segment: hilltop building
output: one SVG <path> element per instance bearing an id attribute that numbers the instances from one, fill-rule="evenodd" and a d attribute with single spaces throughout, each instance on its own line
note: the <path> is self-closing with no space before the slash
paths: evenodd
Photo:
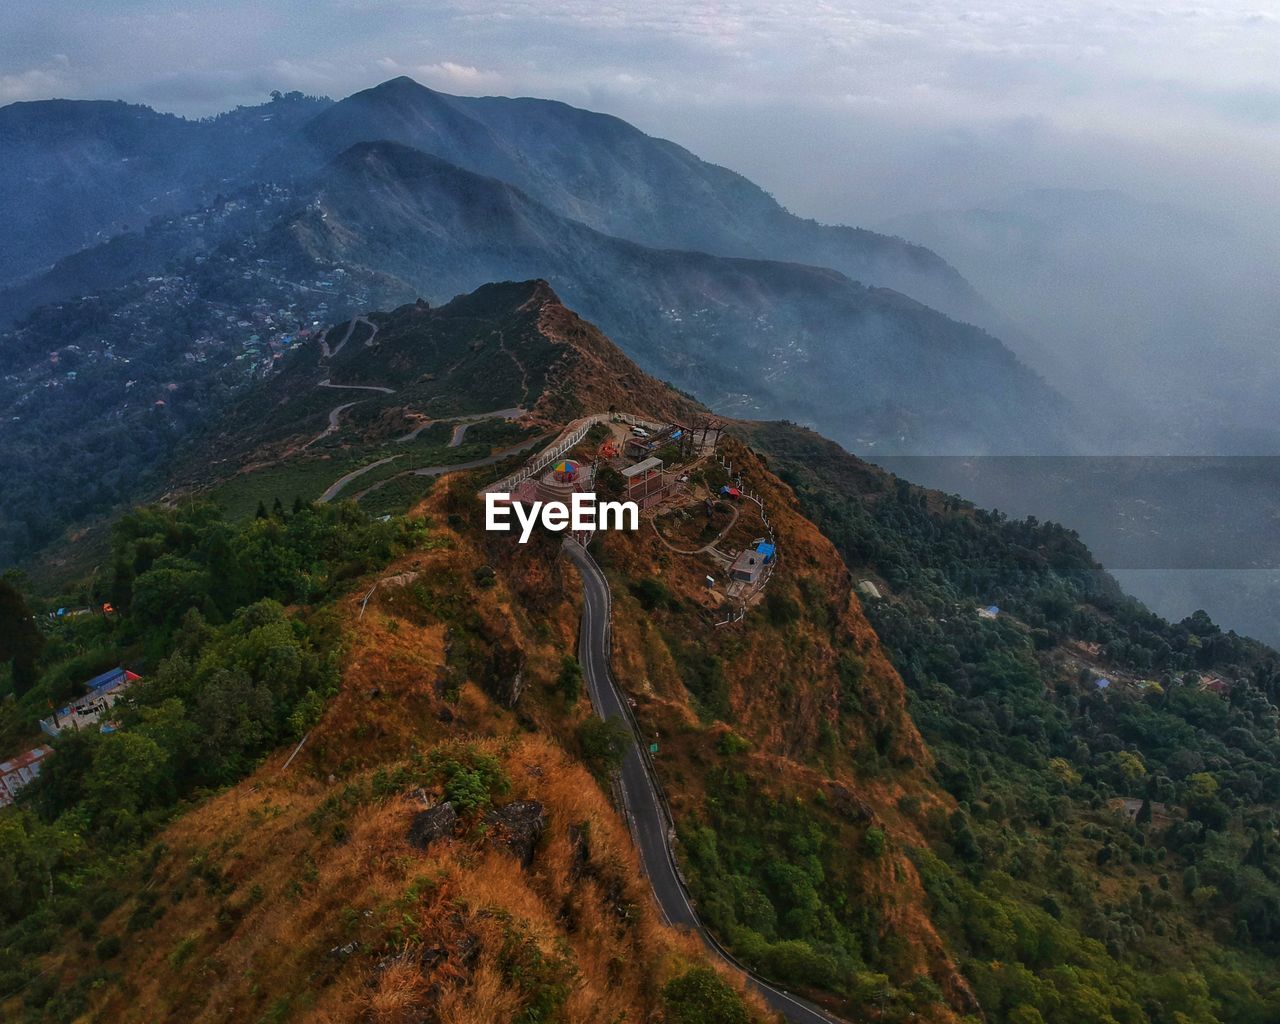
<path id="1" fill-rule="evenodd" d="M 635 502 L 642 509 L 657 503 L 665 497 L 670 487 L 663 469 L 663 461 L 656 457 L 650 457 L 621 471 L 626 484 L 626 499 Z"/>
<path id="2" fill-rule="evenodd" d="M 731 579 L 751 585 L 757 584 L 767 564 L 766 558 L 760 551 L 753 549 L 746 549 L 738 555 L 730 567 L 729 575 Z"/>

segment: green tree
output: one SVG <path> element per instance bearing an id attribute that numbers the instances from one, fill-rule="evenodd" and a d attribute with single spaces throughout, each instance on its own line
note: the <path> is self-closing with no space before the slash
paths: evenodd
<path id="1" fill-rule="evenodd" d="M 692 968 L 668 982 L 662 990 L 668 1024 L 750 1024 L 750 1015 L 738 992 L 712 968 L 703 966 Z"/>
<path id="2" fill-rule="evenodd" d="M 137 812 L 147 808 L 161 795 L 171 779 L 168 756 L 156 741 L 140 733 L 124 731 L 104 737 L 94 754 L 92 771 L 86 779 L 84 803 L 93 817 L 107 811 Z"/>
<path id="3" fill-rule="evenodd" d="M 20 695 L 29 691 L 38 679 L 37 660 L 44 647 L 44 639 L 21 593 L 8 579 L 0 579 L 0 663 L 11 663 L 15 693 Z"/>
<path id="4" fill-rule="evenodd" d="M 620 768 L 624 756 L 632 741 L 631 731 L 619 716 L 612 716 L 606 721 L 593 717 L 583 722 L 577 729 L 577 736 L 584 758 L 593 770 L 601 774 L 608 774 Z"/>
<path id="5" fill-rule="evenodd" d="M 557 688 L 569 705 L 575 705 L 581 697 L 583 680 L 581 667 L 576 658 L 569 656 L 565 656 L 562 661 L 561 669 L 557 679 Z"/>

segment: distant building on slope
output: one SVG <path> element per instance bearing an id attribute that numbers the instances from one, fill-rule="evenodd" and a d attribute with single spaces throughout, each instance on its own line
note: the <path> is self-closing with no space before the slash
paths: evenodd
<path id="1" fill-rule="evenodd" d="M 38 776 L 44 760 L 53 753 L 53 749 L 45 744 L 6 761 L 0 763 L 0 807 L 11 805 L 20 790 Z"/>
<path id="2" fill-rule="evenodd" d="M 82 697 L 59 709 L 50 718 L 40 721 L 41 729 L 49 736 L 56 737 L 66 728 L 79 729 L 96 724 L 115 702 L 125 689 L 142 677 L 123 668 L 118 667 L 93 678 L 84 684 L 88 692 Z"/>

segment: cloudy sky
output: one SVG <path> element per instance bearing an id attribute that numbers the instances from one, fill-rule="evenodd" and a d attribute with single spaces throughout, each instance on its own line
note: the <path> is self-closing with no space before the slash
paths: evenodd
<path id="1" fill-rule="evenodd" d="M 828 0 L 824 2 L 553 0 L 221 0 L 44 0 L 34 4 L 6 3 L 0 13 L 0 103 L 52 97 L 121 98 L 196 117 L 261 99 L 274 87 L 340 96 L 401 73 L 453 93 L 539 94 L 617 114 L 756 178 L 799 213 L 871 224 L 909 210 L 976 201 L 1022 185 L 1118 188 L 1254 216 L 1279 217 L 1274 183 L 1280 176 L 1280 9 L 1273 0 L 967 0 Z"/>

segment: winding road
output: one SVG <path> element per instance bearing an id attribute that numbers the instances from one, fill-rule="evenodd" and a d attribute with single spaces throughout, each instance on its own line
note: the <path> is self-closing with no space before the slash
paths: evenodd
<path id="1" fill-rule="evenodd" d="M 367 494 L 379 489 L 398 477 L 412 475 L 430 477 L 440 476 L 448 473 L 465 471 L 496 463 L 529 450 L 544 442 L 546 437 L 536 437 L 512 447 L 495 452 L 487 456 L 464 462 L 408 469 L 378 482 L 352 496 L 357 502 Z M 353 479 L 400 456 L 396 455 L 378 461 L 348 474 L 330 486 L 319 500 L 323 502 L 331 501 Z"/>
<path id="2" fill-rule="evenodd" d="M 528 410 L 521 407 L 514 407 L 460 418 L 432 419 L 424 420 L 405 434 L 393 439 L 398 443 L 406 443 L 414 440 L 422 432 L 430 427 L 443 422 L 456 422 L 448 447 L 461 447 L 468 428 L 484 421 L 496 419 L 515 420 L 527 414 Z"/>
<path id="3" fill-rule="evenodd" d="M 668 924 L 694 931 L 712 953 L 743 974 L 768 1005 L 792 1024 L 841 1024 L 838 1020 L 807 1002 L 760 979 L 745 968 L 702 925 L 692 905 L 671 848 L 672 826 L 637 736 L 637 743 L 630 746 L 623 760 L 620 775 L 623 798 L 632 833 L 660 910 Z M 580 630 L 578 656 L 592 704 L 601 719 L 618 716 L 636 732 L 636 724 L 609 669 L 611 598 L 608 582 L 590 554 L 578 542 L 566 539 L 563 549 L 579 570 L 583 583 L 584 607 Z"/>

